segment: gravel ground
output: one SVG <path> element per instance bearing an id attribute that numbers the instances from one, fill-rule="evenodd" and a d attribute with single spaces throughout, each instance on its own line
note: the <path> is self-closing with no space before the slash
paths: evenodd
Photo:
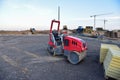
<path id="1" fill-rule="evenodd" d="M 87 42 L 88 46 L 88 49 L 86 58 L 77 65 L 73 65 L 69 63 L 65 57 L 61 56 L 57 56 L 53 57 L 47 52 L 46 47 L 47 49 L 48 35 L 27 35 L 21 36 L 11 35 L 7 35 L 5 36 L 0 36 L 0 80 L 105 80 L 104 76 L 104 72 L 103 67 L 99 62 L 99 58 L 100 46 L 101 43 L 107 43 L 118 44 L 118 46 L 120 46 L 120 42 L 111 41 L 105 40 L 101 41 L 93 38 L 81 37 L 83 39 Z"/>

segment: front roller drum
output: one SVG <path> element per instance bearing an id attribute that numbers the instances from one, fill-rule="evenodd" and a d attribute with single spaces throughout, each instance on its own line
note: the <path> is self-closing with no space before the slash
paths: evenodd
<path id="1" fill-rule="evenodd" d="M 70 63 L 75 64 L 77 64 L 85 57 L 86 53 L 86 52 L 79 53 L 75 51 L 71 52 L 68 56 L 68 59 Z"/>

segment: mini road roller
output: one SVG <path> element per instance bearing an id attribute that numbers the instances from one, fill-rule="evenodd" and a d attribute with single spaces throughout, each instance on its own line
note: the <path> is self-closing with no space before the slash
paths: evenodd
<path id="1" fill-rule="evenodd" d="M 49 37 L 48 47 L 47 48 L 48 52 L 54 56 L 57 55 L 62 55 L 66 56 L 69 62 L 73 64 L 78 64 L 81 60 L 85 58 L 86 55 L 87 45 L 85 41 L 79 38 L 71 36 L 65 34 L 61 34 L 60 31 L 60 21 L 54 20 L 52 20 L 51 23 Z M 54 22 L 56 25 L 57 23 L 57 28 L 56 30 L 52 30 Z"/>

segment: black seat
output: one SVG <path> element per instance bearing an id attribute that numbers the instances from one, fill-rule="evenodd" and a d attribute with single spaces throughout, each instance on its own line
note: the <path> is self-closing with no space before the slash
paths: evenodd
<path id="1" fill-rule="evenodd" d="M 60 36 L 59 36 L 57 31 L 52 31 L 53 34 L 56 42 L 57 42 L 57 45 L 61 45 L 62 44 Z"/>

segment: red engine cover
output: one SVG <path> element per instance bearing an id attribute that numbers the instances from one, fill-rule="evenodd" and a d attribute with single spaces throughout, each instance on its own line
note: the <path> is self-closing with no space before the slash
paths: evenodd
<path id="1" fill-rule="evenodd" d="M 87 50 L 87 45 L 85 41 L 79 38 L 71 36 L 65 36 L 64 39 L 64 49 L 66 50 L 73 51 L 82 52 L 86 50 Z"/>

